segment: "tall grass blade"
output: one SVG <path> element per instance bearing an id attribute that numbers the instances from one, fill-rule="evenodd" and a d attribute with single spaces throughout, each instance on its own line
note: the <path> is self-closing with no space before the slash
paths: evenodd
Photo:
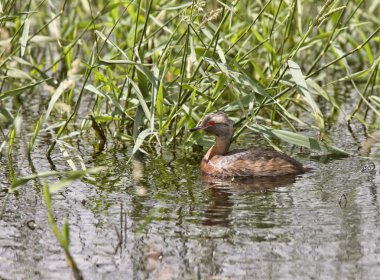
<path id="1" fill-rule="evenodd" d="M 308 148 L 309 150 L 325 153 L 331 153 L 345 155 L 350 155 L 345 151 L 343 150 L 314 138 L 305 136 L 301 134 L 277 129 L 272 129 L 266 126 L 256 124 L 248 126 L 248 128 L 258 133 L 262 133 L 268 136 L 277 138 L 292 144 Z"/>
<path id="2" fill-rule="evenodd" d="M 61 82 L 58 87 L 55 91 L 53 95 L 50 100 L 48 108 L 45 115 L 45 120 L 48 118 L 56 103 L 60 97 L 65 91 L 66 90 L 73 87 L 74 85 L 73 81 L 69 80 L 64 80 L 66 81 Z"/>
<path id="3" fill-rule="evenodd" d="M 30 84 L 29 85 L 14 89 L 0 93 L 0 101 L 10 98 L 12 98 L 16 97 L 21 94 L 26 92 L 27 90 L 31 89 L 36 86 L 45 82 L 47 82 L 47 80 L 43 80 Z"/>
<path id="4" fill-rule="evenodd" d="M 135 141 L 134 148 L 133 146 L 132 154 L 129 160 L 128 159 L 128 163 L 139 149 L 140 150 L 141 147 L 146 137 L 148 137 L 148 136 L 156 133 L 152 133 L 150 129 L 146 129 L 142 131 L 141 131 L 137 137 Z"/>
<path id="5" fill-rule="evenodd" d="M 297 87 L 304 97 L 307 103 L 310 107 L 312 110 L 315 119 L 320 131 L 323 132 L 325 129 L 324 119 L 321 111 L 318 105 L 315 101 L 311 94 L 311 93 L 308 88 L 306 81 L 298 64 L 291 60 L 288 61 L 288 66 L 293 79 Z"/>
<path id="6" fill-rule="evenodd" d="M 16 189 L 24 185 L 31 180 L 32 180 L 51 177 L 59 177 L 66 178 L 72 180 L 80 179 L 84 176 L 88 175 L 95 174 L 103 170 L 105 170 L 105 167 L 94 167 L 96 168 L 91 168 L 86 170 L 70 171 L 47 171 L 41 172 L 23 177 L 16 180 L 15 180 L 11 186 L 10 190 L 14 191 Z"/>
<path id="7" fill-rule="evenodd" d="M 52 208 L 51 197 L 50 191 L 48 186 L 45 182 L 43 190 L 44 197 L 47 209 L 49 222 L 51 226 L 52 230 L 60 245 L 64 250 L 68 265 L 72 269 L 73 275 L 75 280 L 82 280 L 83 278 L 82 274 L 70 252 L 70 247 L 69 226 L 66 220 L 64 223 L 62 234 L 55 222 Z"/>
<path id="8" fill-rule="evenodd" d="M 34 132 L 32 136 L 32 137 L 28 146 L 28 154 L 30 155 L 31 152 L 33 148 L 34 144 L 36 140 L 41 127 L 41 125 L 43 121 L 43 116 L 40 116 L 39 120 L 38 120 L 34 130 Z"/>
<path id="9" fill-rule="evenodd" d="M 4 116 L 8 123 L 10 123 L 14 121 L 14 116 L 12 114 L 6 107 L 0 106 L 0 113 L 3 117 Z"/>
<path id="10" fill-rule="evenodd" d="M 131 84 L 135 91 L 137 97 L 139 101 L 139 103 L 144 113 L 147 120 L 150 120 L 151 118 L 151 114 L 145 100 L 143 95 L 140 89 L 136 83 L 130 79 L 128 79 L 128 82 Z"/>
<path id="11" fill-rule="evenodd" d="M 20 40 L 21 50 L 21 57 L 23 57 L 24 56 L 27 45 L 29 35 L 29 31 L 30 25 L 29 17 L 27 17 L 24 22 L 23 30 L 22 35 Z"/>

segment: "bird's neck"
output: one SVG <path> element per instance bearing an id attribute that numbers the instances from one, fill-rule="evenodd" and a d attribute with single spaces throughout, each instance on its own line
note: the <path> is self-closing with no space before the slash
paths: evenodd
<path id="1" fill-rule="evenodd" d="M 204 160 L 208 162 L 213 157 L 217 155 L 225 155 L 228 151 L 231 141 L 231 137 L 216 137 L 216 140 L 214 144 L 208 151 L 204 157 Z"/>

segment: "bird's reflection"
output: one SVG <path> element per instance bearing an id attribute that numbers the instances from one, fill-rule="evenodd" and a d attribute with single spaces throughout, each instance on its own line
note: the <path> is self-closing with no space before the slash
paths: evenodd
<path id="1" fill-rule="evenodd" d="M 204 216 L 202 222 L 205 225 L 213 226 L 217 225 L 222 226 L 228 226 L 231 220 L 229 218 L 233 204 L 231 197 L 231 193 L 229 189 L 218 186 L 212 186 L 207 189 L 207 193 L 210 201 L 204 210 L 203 214 Z"/>
<path id="2" fill-rule="evenodd" d="M 217 225 L 220 226 L 228 226 L 231 221 L 230 214 L 231 214 L 234 203 L 231 197 L 234 193 L 243 191 L 256 192 L 266 192 L 276 188 L 285 186 L 295 183 L 297 175 L 288 175 L 286 176 L 269 177 L 249 178 L 244 178 L 222 179 L 209 176 L 202 176 L 201 180 L 210 200 L 209 204 L 204 211 L 204 217 L 203 224 L 213 226 Z"/>
<path id="3" fill-rule="evenodd" d="M 208 176 L 202 176 L 201 180 L 203 185 L 208 187 L 215 186 L 219 186 L 231 189 L 241 190 L 258 191 L 263 191 L 273 189 L 273 188 L 285 186 L 294 183 L 296 180 L 297 175 L 284 175 L 286 176 L 263 177 L 250 177 L 234 178 L 236 177 L 230 178 L 219 178 Z"/>

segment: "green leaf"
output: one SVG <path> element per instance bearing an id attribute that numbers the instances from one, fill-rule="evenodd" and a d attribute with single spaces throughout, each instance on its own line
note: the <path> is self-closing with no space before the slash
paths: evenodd
<path id="1" fill-rule="evenodd" d="M 14 127 L 13 127 L 11 131 L 9 139 L 8 152 L 8 157 L 11 157 L 13 148 L 14 141 L 16 133 L 16 131 Z"/>
<path id="2" fill-rule="evenodd" d="M 100 65 L 117 65 L 121 64 L 134 65 L 141 65 L 141 63 L 129 60 L 112 60 L 104 59 L 100 59 L 99 62 Z"/>
<path id="3" fill-rule="evenodd" d="M 138 86 L 133 80 L 129 79 L 128 80 L 130 84 L 131 82 L 131 84 L 134 89 L 136 93 L 136 95 L 143 110 L 147 119 L 149 120 L 151 119 L 151 115 L 148 107 L 146 103 L 143 95 Z"/>
<path id="4" fill-rule="evenodd" d="M 121 121 L 122 119 L 122 118 L 106 115 L 97 115 L 99 116 L 95 116 L 94 118 L 97 123 L 104 122 L 117 121 Z"/>
<path id="5" fill-rule="evenodd" d="M 29 175 L 21 178 L 19 178 L 12 183 L 10 190 L 14 190 L 19 187 L 26 184 L 28 181 L 33 180 L 39 178 L 56 177 L 61 176 L 59 177 L 70 178 L 80 178 L 88 174 L 95 174 L 101 171 L 107 169 L 104 167 L 94 167 L 96 168 L 91 168 L 86 170 L 72 171 L 46 171 Z"/>
<path id="6" fill-rule="evenodd" d="M 279 139 L 295 145 L 305 147 L 319 152 L 328 153 L 332 153 L 346 155 L 350 155 L 347 152 L 334 146 L 330 145 L 315 138 L 310 137 L 299 134 L 293 132 L 276 129 L 272 129 L 266 126 L 256 124 L 247 127 L 250 129 L 258 133 L 262 133 L 266 135 L 271 137 L 275 137 Z"/>
<path id="7" fill-rule="evenodd" d="M 4 116 L 7 120 L 9 122 L 13 122 L 14 118 L 14 117 L 8 109 L 4 107 L 0 106 L 0 114 Z"/>
<path id="8" fill-rule="evenodd" d="M 51 185 L 50 186 L 50 192 L 52 193 L 56 193 L 60 190 L 66 186 L 83 177 L 86 174 L 77 173 L 76 174 L 72 174 L 72 175 L 59 180 L 59 181 Z"/>
<path id="9" fill-rule="evenodd" d="M 129 160 L 127 161 L 129 162 L 137 151 L 139 150 L 144 141 L 146 137 L 153 134 L 150 129 L 146 129 L 141 132 L 140 132 L 135 141 L 134 148 L 133 146 L 132 154 Z"/>
<path id="10" fill-rule="evenodd" d="M 25 92 L 29 89 L 33 88 L 33 87 L 42 83 L 47 82 L 47 80 L 43 80 L 32 84 L 30 84 L 26 86 L 18 88 L 8 91 L 1 93 L 0 94 L 0 101 L 8 98 L 15 97 L 20 94 L 24 93 Z"/>
<path id="11" fill-rule="evenodd" d="M 336 100 L 334 97 L 334 96 L 329 95 L 323 88 L 316 83 L 313 79 L 309 78 L 307 81 L 308 86 L 313 90 L 315 94 L 319 94 L 320 95 L 327 101 L 336 108 L 340 110 L 342 110 L 341 109 Z"/>
<path id="12" fill-rule="evenodd" d="M 29 154 L 32 150 L 36 139 L 40 130 L 41 125 L 43 120 L 43 116 L 41 115 L 38 121 L 34 130 L 34 132 L 30 142 L 28 146 L 28 152 Z"/>
<path id="13" fill-rule="evenodd" d="M 11 67 L 9 67 L 7 73 L 7 77 L 11 77 L 13 78 L 23 80 L 21 79 L 29 80 L 33 82 L 34 80 L 25 70 L 23 71 L 19 69 Z"/>
<path id="14" fill-rule="evenodd" d="M 63 238 L 65 242 L 65 247 L 67 252 L 69 249 L 70 243 L 69 224 L 66 218 L 63 225 L 62 232 Z"/>
<path id="15" fill-rule="evenodd" d="M 369 96 L 369 99 L 373 105 L 374 104 L 377 108 L 380 108 L 380 98 L 377 96 Z"/>
<path id="16" fill-rule="evenodd" d="M 48 108 L 46 112 L 45 119 L 46 120 L 49 116 L 55 104 L 60 97 L 63 93 L 66 90 L 73 87 L 74 83 L 72 80 L 64 80 L 64 81 L 60 83 L 58 87 L 55 91 L 53 95 L 50 100 Z"/>
<path id="17" fill-rule="evenodd" d="M 23 29 L 22 35 L 20 40 L 21 50 L 21 57 L 24 56 L 25 51 L 27 46 L 28 36 L 29 38 L 29 32 L 30 22 L 28 16 L 25 20 L 24 24 Z"/>
<path id="18" fill-rule="evenodd" d="M 43 192 L 46 205 L 48 213 L 48 218 L 54 234 L 58 240 L 61 245 L 61 246 L 65 243 L 64 240 L 64 239 L 57 226 L 55 223 L 52 209 L 51 200 L 51 196 L 49 188 L 47 184 L 45 183 L 44 185 Z"/>
<path id="19" fill-rule="evenodd" d="M 163 91 L 164 91 L 163 87 L 163 83 L 160 83 L 160 84 L 157 95 L 156 103 L 156 107 L 157 115 L 159 122 L 159 127 L 161 130 L 163 120 L 164 108 L 164 100 Z"/>
<path id="20" fill-rule="evenodd" d="M 306 81 L 298 64 L 291 60 L 289 60 L 288 63 L 289 69 L 294 81 L 301 93 L 304 97 L 306 101 L 309 105 L 313 111 L 314 117 L 320 130 L 320 131 L 324 131 L 324 119 L 322 113 L 319 108 L 317 104 L 314 100 L 308 88 Z"/>

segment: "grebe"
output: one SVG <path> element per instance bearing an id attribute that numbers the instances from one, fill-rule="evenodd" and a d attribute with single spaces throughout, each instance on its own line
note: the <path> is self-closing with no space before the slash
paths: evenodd
<path id="1" fill-rule="evenodd" d="M 215 143 L 208 151 L 203 158 L 201 164 L 201 173 L 204 175 L 209 175 L 217 177 L 263 177 L 287 175 L 294 175 L 306 172 L 301 163 L 283 153 L 272 151 L 267 151 L 251 149 L 246 150 L 240 149 L 228 152 L 229 147 L 233 136 L 233 123 L 224 112 L 218 112 L 207 115 L 200 125 L 190 130 L 191 132 L 201 130 L 205 131 L 216 136 Z"/>

